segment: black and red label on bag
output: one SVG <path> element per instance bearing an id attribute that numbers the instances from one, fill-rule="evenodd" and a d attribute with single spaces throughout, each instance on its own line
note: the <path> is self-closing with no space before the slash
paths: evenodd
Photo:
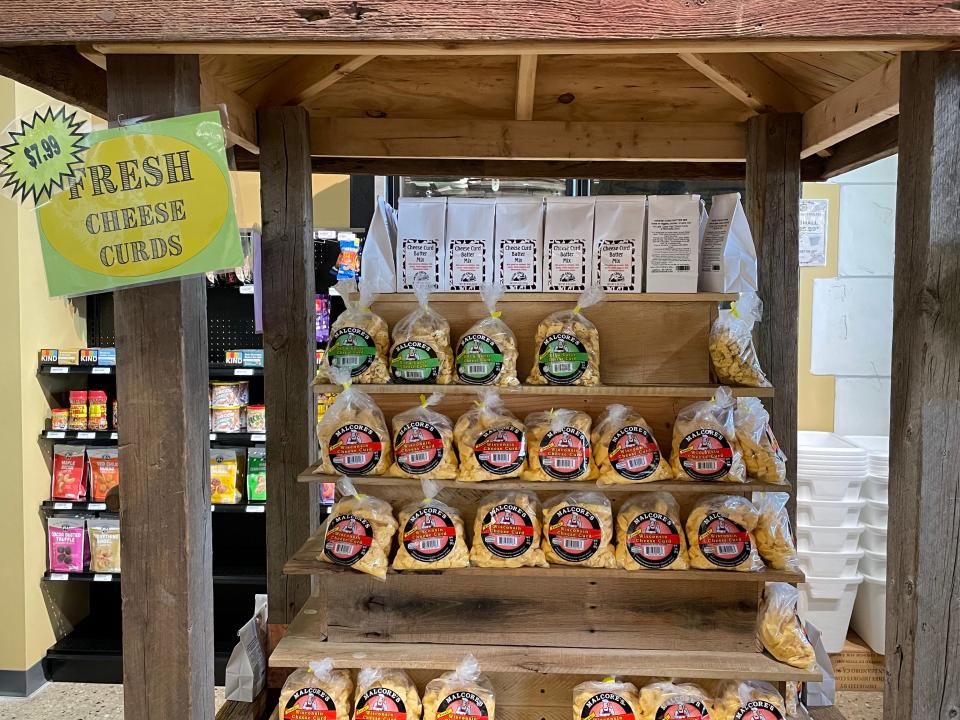
<path id="1" fill-rule="evenodd" d="M 670 702 L 659 707 L 656 714 L 656 720 L 710 720 L 710 713 L 701 701 L 692 699 L 678 699 Z"/>
<path id="2" fill-rule="evenodd" d="M 750 557 L 752 550 L 752 545 L 749 533 L 740 525 L 721 513 L 716 512 L 707 515 L 701 523 L 698 534 L 698 544 L 701 552 L 706 559 L 715 565 L 726 568 L 739 566 Z"/>
<path id="3" fill-rule="evenodd" d="M 474 448 L 474 453 L 480 467 L 493 474 L 502 475 L 512 473 L 520 469 L 526 457 L 526 446 L 524 434 L 519 428 L 509 425 L 484 431 L 477 437 Z"/>
<path id="4" fill-rule="evenodd" d="M 732 720 L 783 720 L 783 716 L 779 709 L 774 705 L 768 702 L 760 700 L 750 701 L 738 709 Z"/>
<path id="5" fill-rule="evenodd" d="M 405 525 L 401 539 L 407 552 L 416 560 L 427 563 L 437 561 L 447 556 L 454 548 L 456 541 L 456 527 L 452 518 L 439 507 L 427 506 L 416 510 L 410 517 Z"/>
<path id="6" fill-rule="evenodd" d="M 412 421 L 402 426 L 395 436 L 394 447 L 397 465 L 405 472 L 411 474 L 422 474 L 434 470 L 440 463 L 444 454 L 444 443 L 440 431 L 431 423 L 424 421 Z"/>
<path id="7" fill-rule="evenodd" d="M 673 521 L 665 515 L 655 512 L 646 512 L 638 515 L 628 525 L 626 536 L 627 551 L 633 560 L 643 567 L 651 569 L 661 569 L 669 566 L 678 558 L 681 548 L 679 531 Z"/>
<path id="8" fill-rule="evenodd" d="M 584 703 L 580 716 L 581 720 L 594 720 L 598 718 L 615 718 L 619 720 L 635 720 L 635 711 L 626 699 L 619 695 L 612 693 L 599 693 L 593 696 Z"/>
<path id="9" fill-rule="evenodd" d="M 481 532 L 481 539 L 485 548 L 494 556 L 505 559 L 518 558 L 528 551 L 534 543 L 534 527 L 533 520 L 527 512 L 518 506 L 510 503 L 504 503 L 493 507 L 482 519 Z"/>
<path id="10" fill-rule="evenodd" d="M 349 514 L 334 516 L 330 521 L 324 539 L 324 555 L 333 563 L 344 565 L 353 565 L 367 553 L 373 543 L 373 530 L 371 524 L 364 518 Z"/>
<path id="11" fill-rule="evenodd" d="M 334 702 L 328 693 L 319 688 L 307 687 L 294 692 L 284 707 L 282 715 L 282 720 L 337 720 L 337 710 Z"/>
<path id="12" fill-rule="evenodd" d="M 575 428 L 565 427 L 560 430 L 550 430 L 542 438 L 538 452 L 539 461 L 542 469 L 550 477 L 561 480 L 565 480 L 581 476 L 587 472 L 590 454 L 590 443 L 585 434 Z"/>
<path id="13" fill-rule="evenodd" d="M 386 687 L 375 687 L 365 691 L 357 701 L 353 720 L 406 720 L 407 712 L 404 701 L 397 693 Z"/>
<path id="14" fill-rule="evenodd" d="M 608 455 L 611 466 L 620 476 L 633 481 L 642 481 L 654 473 L 659 466 L 661 458 L 658 444 L 649 431 L 644 427 L 636 425 L 622 427 L 612 436 L 608 446 Z"/>
<path id="15" fill-rule="evenodd" d="M 447 696 L 437 705 L 436 720 L 443 720 L 454 717 L 467 717 L 479 720 L 488 720 L 489 712 L 485 702 L 477 694 L 467 691 L 458 691 Z"/>
<path id="16" fill-rule="evenodd" d="M 692 479 L 698 481 L 710 481 L 722 479 L 730 472 L 733 461 L 733 450 L 725 435 L 721 432 L 711 428 L 701 428 L 685 436 L 679 444 L 679 452 L 680 464 L 686 474 Z"/>
<path id="17" fill-rule="evenodd" d="M 569 562 L 582 562 L 593 556 L 601 546 L 602 530 L 600 521 L 595 514 L 585 508 L 575 505 L 568 505 L 561 508 L 551 517 L 547 530 L 547 534 L 551 548 L 557 556 Z"/>
<path id="18" fill-rule="evenodd" d="M 329 453 L 331 462 L 337 471 L 344 474 L 364 474 L 374 469 L 380 461 L 383 449 L 382 441 L 378 433 L 371 428 L 363 424 L 348 424 L 338 429 L 331 437 L 329 441 Z"/>

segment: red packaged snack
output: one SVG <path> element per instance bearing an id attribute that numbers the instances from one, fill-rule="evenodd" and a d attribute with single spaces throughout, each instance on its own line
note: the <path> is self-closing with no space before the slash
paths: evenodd
<path id="1" fill-rule="evenodd" d="M 118 448 L 91 448 L 87 449 L 87 466 L 91 500 L 95 502 L 104 502 L 108 492 L 119 483 Z"/>
<path id="2" fill-rule="evenodd" d="M 54 446 L 51 498 L 57 500 L 67 500 L 80 501 L 86 499 L 85 466 L 84 460 L 85 446 L 58 445 Z"/>
<path id="3" fill-rule="evenodd" d="M 88 392 L 88 413 L 87 422 L 89 430 L 102 431 L 108 430 L 107 397 L 106 392 L 99 390 L 93 390 Z"/>
<path id="4" fill-rule="evenodd" d="M 88 416 L 88 392 L 84 390 L 74 390 L 69 393 L 70 410 L 69 413 L 69 429 L 76 431 L 83 431 L 87 430 Z"/>

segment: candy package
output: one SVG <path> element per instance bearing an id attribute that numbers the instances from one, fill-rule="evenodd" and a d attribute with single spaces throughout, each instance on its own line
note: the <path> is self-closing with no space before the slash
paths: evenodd
<path id="1" fill-rule="evenodd" d="M 451 718 L 481 718 L 485 720 L 495 720 L 495 698 L 492 684 L 480 671 L 480 665 L 474 656 L 468 654 L 456 669 L 428 682 L 426 686 L 423 701 L 423 720 L 447 720 Z"/>
<path id="2" fill-rule="evenodd" d="M 582 310 L 602 302 L 604 294 L 600 288 L 593 286 L 582 293 L 576 305 L 570 310 L 557 311 L 546 317 L 538 326 L 535 339 L 536 359 L 527 380 L 528 384 L 574 385 L 589 386 L 600 384 L 600 352 L 599 333 L 595 325 L 582 314 Z"/>
<path id="3" fill-rule="evenodd" d="M 239 504 L 242 498 L 242 494 L 239 485 L 239 467 L 237 451 L 233 449 L 210 448 L 210 466 L 211 504 Z"/>
<path id="4" fill-rule="evenodd" d="M 540 544 L 541 538 L 540 504 L 535 493 L 516 491 L 502 491 L 488 494 L 481 499 L 476 511 L 470 560 L 472 565 L 480 567 L 512 568 L 523 567 L 547 567 Z"/>
<path id="5" fill-rule="evenodd" d="M 605 485 L 655 482 L 671 479 L 672 475 L 667 458 L 661 451 L 650 426 L 641 415 L 632 408 L 621 404 L 609 405 L 592 430 L 593 453 L 599 470 L 598 484 Z"/>
<path id="6" fill-rule="evenodd" d="M 528 452 L 528 463 L 522 474 L 523 481 L 579 481 L 597 478 L 597 470 L 591 451 L 591 429 L 592 421 L 589 415 L 583 412 L 563 409 L 552 409 L 548 411 L 531 413 L 524 420 L 527 432 Z"/>
<path id="7" fill-rule="evenodd" d="M 390 433 L 382 412 L 370 396 L 351 382 L 349 368 L 331 367 L 330 372 L 332 381 L 344 388 L 317 424 L 317 436 L 319 441 L 321 462 L 318 470 L 319 474 L 382 475 L 390 467 L 392 460 Z"/>
<path id="8" fill-rule="evenodd" d="M 671 463 L 674 474 L 677 480 L 734 482 L 743 483 L 747 481 L 743 457 L 736 439 L 734 420 L 734 398 L 729 388 L 719 387 L 713 399 L 694 403 L 681 410 L 674 423 Z"/>
<path id="9" fill-rule="evenodd" d="M 89 568 L 90 572 L 99 573 L 119 573 L 121 569 L 121 552 L 120 523 L 118 518 L 95 518 L 87 521 L 90 551 Z"/>
<path id="10" fill-rule="evenodd" d="M 103 502 L 106 498 L 108 492 L 119 483 L 119 465 L 118 448 L 114 447 L 101 448 L 97 447 L 89 447 L 86 452 L 87 462 L 87 471 L 90 487 L 90 499 L 94 502 Z"/>
<path id="11" fill-rule="evenodd" d="M 460 460 L 459 481 L 472 482 L 506 479 L 519 476 L 526 460 L 527 448 L 525 426 L 505 408 L 501 399 L 494 389 L 486 389 L 472 408 L 459 417 L 454 427 L 454 436 Z"/>
<path id="12" fill-rule="evenodd" d="M 248 502 L 264 502 L 267 498 L 266 475 L 266 449 L 261 447 L 251 447 L 247 453 L 247 467 L 246 472 L 247 498 Z"/>
<path id="13" fill-rule="evenodd" d="M 689 567 L 688 550 L 683 525 L 680 519 L 680 508 L 674 497 L 668 493 L 661 492 L 645 493 L 634 495 L 623 503 L 618 514 L 616 556 L 618 566 L 626 570 L 661 569 L 683 570 Z"/>
<path id="14" fill-rule="evenodd" d="M 415 408 L 396 414 L 392 420 L 393 430 L 393 443 L 395 460 L 388 474 L 392 476 L 437 480 L 448 480 L 456 478 L 459 464 L 453 446 L 453 423 L 448 417 L 430 408 L 444 399 L 442 395 L 435 393 L 428 397 L 421 394 L 419 403 Z"/>
<path id="15" fill-rule="evenodd" d="M 457 343 L 455 364 L 458 383 L 481 385 L 515 386 L 519 384 L 516 366 L 518 354 L 515 335 L 501 318 L 501 314 L 495 307 L 504 293 L 503 285 L 484 284 L 479 292 L 489 314 L 472 325 Z"/>
<path id="16" fill-rule="evenodd" d="M 83 518 L 67 517 L 52 517 L 47 520 L 49 571 L 62 573 L 83 572 L 88 553 L 88 547 L 86 543 L 85 522 Z"/>
<path id="17" fill-rule="evenodd" d="M 543 504 L 543 531 L 542 548 L 548 563 L 596 568 L 616 568 L 614 552 L 610 545 L 613 535 L 612 509 L 610 501 L 600 493 L 574 492 L 552 497 Z"/>
<path id="18" fill-rule="evenodd" d="M 450 344 L 450 326 L 446 319 L 429 307 L 430 284 L 426 282 L 417 282 L 415 289 L 419 307 L 398 321 L 394 327 L 390 352 L 390 372 L 395 382 L 410 384 L 448 384 L 453 382 L 453 355 Z"/>
<path id="19" fill-rule="evenodd" d="M 371 496 L 359 494 L 349 479 L 343 476 L 337 483 L 342 498 L 332 507 L 329 518 L 322 528 L 324 547 L 317 559 L 326 562 L 349 567 L 382 579 L 386 577 L 390 548 L 398 527 L 389 503 Z"/>
<path id="20" fill-rule="evenodd" d="M 433 570 L 468 567 L 469 563 L 469 553 L 462 519 L 458 510 L 436 499 L 441 487 L 433 480 L 423 480 L 422 484 L 423 498 L 402 508 L 399 514 L 399 547 L 392 566 L 398 570 Z"/>
<path id="21" fill-rule="evenodd" d="M 54 444 L 51 498 L 55 500 L 66 500 L 79 501 L 85 499 L 87 493 L 84 456 L 86 451 L 84 446 Z"/>

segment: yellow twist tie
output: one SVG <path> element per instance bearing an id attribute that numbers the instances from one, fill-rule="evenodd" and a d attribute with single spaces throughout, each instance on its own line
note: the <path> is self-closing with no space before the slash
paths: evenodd
<path id="1" fill-rule="evenodd" d="M 349 389 L 352 385 L 352 380 L 348 380 L 345 382 L 341 383 L 341 385 L 344 390 Z"/>
<path id="2" fill-rule="evenodd" d="M 608 676 L 603 678 L 602 682 L 605 683 L 613 683 L 615 682 L 615 678 L 611 676 Z"/>
<path id="3" fill-rule="evenodd" d="M 581 308 L 581 307 L 578 303 L 573 309 L 573 314 L 580 314 Z"/>
<path id="4" fill-rule="evenodd" d="M 365 313 L 372 313 L 372 310 L 370 306 L 366 306 L 361 308 L 361 311 Z"/>
<path id="5" fill-rule="evenodd" d="M 424 393 L 419 396 L 421 406 L 425 408 L 426 406 L 427 408 L 427 397 Z"/>
<path id="6" fill-rule="evenodd" d="M 731 303 L 730 312 L 731 310 L 731 315 L 735 318 L 740 318 L 740 315 L 737 309 L 737 305 L 736 301 L 735 301 Z"/>
<path id="7" fill-rule="evenodd" d="M 502 314 L 502 312 L 498 310 L 497 310 L 490 312 L 490 316 L 493 318 L 500 318 Z"/>

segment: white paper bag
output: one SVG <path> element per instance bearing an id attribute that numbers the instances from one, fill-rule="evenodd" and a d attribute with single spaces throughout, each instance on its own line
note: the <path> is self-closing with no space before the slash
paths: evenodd
<path id="1" fill-rule="evenodd" d="M 546 202 L 544 240 L 544 275 L 546 279 L 546 292 L 581 292 L 592 285 L 592 261 L 595 200 L 591 197 L 547 197 Z"/>
<path id="2" fill-rule="evenodd" d="M 495 216 L 495 264 L 494 282 L 504 287 L 507 292 L 541 292 L 543 288 L 543 203 L 542 198 L 520 197 L 497 198 Z"/>
<path id="3" fill-rule="evenodd" d="M 454 292 L 479 292 L 480 288 L 493 280 L 493 254 L 496 201 L 492 198 L 450 198 L 447 203 L 445 256 L 446 260 L 445 285 L 443 289 Z"/>
<path id="4" fill-rule="evenodd" d="M 232 651 L 225 669 L 225 699 L 242 702 L 251 702 L 263 690 L 266 680 L 267 628 L 268 610 L 267 595 L 257 594 L 255 598 L 255 614 L 238 632 L 239 641 Z"/>
<path id="5" fill-rule="evenodd" d="M 738 192 L 713 197 L 706 229 L 701 246 L 699 291 L 707 292 L 754 292 L 758 291 L 756 249 Z"/>
<path id="6" fill-rule="evenodd" d="M 445 235 L 446 207 L 446 198 L 401 198 L 399 202 L 398 235 L 396 252 L 397 292 L 412 292 L 418 279 L 430 281 L 432 291 L 441 291 L 443 284 L 443 251 Z"/>
<path id="7" fill-rule="evenodd" d="M 646 196 L 598 196 L 596 200 L 593 260 L 594 266 L 594 283 L 605 291 L 615 293 L 641 293 L 643 277 L 643 240 L 645 228 Z"/>
<path id="8" fill-rule="evenodd" d="M 394 250 L 397 235 L 396 214 L 394 210 L 382 196 L 378 196 L 376 206 L 362 250 L 360 279 L 365 288 L 370 288 L 372 292 L 379 294 L 396 293 L 397 283 Z"/>
<path id="9" fill-rule="evenodd" d="M 648 200 L 645 270 L 645 291 L 652 293 L 697 293 L 699 250 L 700 201 L 699 195 L 672 195 L 668 196 L 650 196 Z"/>

